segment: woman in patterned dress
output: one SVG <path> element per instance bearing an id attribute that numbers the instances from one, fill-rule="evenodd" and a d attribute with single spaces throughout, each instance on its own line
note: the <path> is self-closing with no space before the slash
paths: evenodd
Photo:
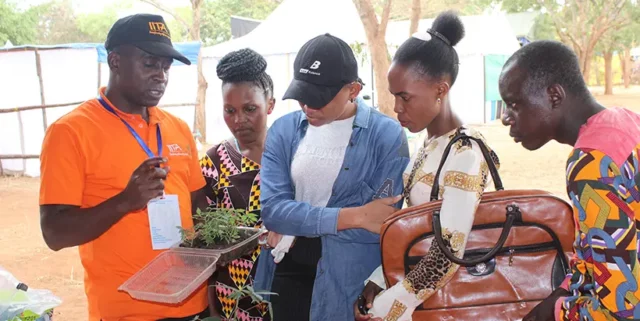
<path id="1" fill-rule="evenodd" d="M 203 174 L 207 183 L 204 188 L 209 207 L 240 209 L 260 215 L 260 166 L 267 130 L 267 115 L 271 114 L 275 103 L 273 96 L 273 81 L 265 71 L 267 64 L 264 58 L 250 49 L 243 49 L 228 54 L 222 58 L 217 66 L 217 75 L 222 81 L 224 119 L 233 136 L 208 150 L 206 154 L 200 161 Z M 209 299 L 212 312 L 225 320 L 236 317 L 241 320 L 261 321 L 269 319 L 267 304 L 253 304 L 250 298 L 241 299 L 236 311 L 236 301 L 229 297 L 233 289 L 242 289 L 253 284 L 256 261 L 260 251 L 259 246 L 253 253 L 235 260 L 223 267 L 219 267 L 210 281 Z M 259 227 L 263 223 L 260 219 L 254 227 Z"/>
<path id="2" fill-rule="evenodd" d="M 409 207 L 429 202 L 435 175 L 443 156 L 447 158 L 439 178 L 440 193 L 439 198 L 443 200 L 441 211 L 441 221 L 444 239 L 449 241 L 450 250 L 459 257 L 463 255 L 466 242 L 480 198 L 490 178 L 487 164 L 477 143 L 468 139 L 458 140 L 447 156 L 443 154 L 450 140 L 461 133 L 484 140 L 479 132 L 465 125 L 452 109 L 448 94 L 457 77 L 459 60 L 454 47 L 464 36 L 464 28 L 458 17 L 450 12 L 444 12 L 437 17 L 428 31 L 415 34 L 400 47 L 394 57 L 388 76 L 390 90 L 396 98 L 395 110 L 402 125 L 414 133 L 427 129 L 428 136 L 420 149 L 412 158 L 404 173 L 405 198 Z M 414 310 L 449 281 L 459 267 L 446 258 L 434 241 L 427 254 L 407 275 L 405 280 L 384 291 L 386 286 L 381 266 L 376 270 L 366 282 L 366 286 L 362 293 L 365 298 L 369 314 L 362 315 L 354 304 L 356 320 L 410 321 Z M 499 167 L 497 156 L 491 151 L 493 162 Z"/>

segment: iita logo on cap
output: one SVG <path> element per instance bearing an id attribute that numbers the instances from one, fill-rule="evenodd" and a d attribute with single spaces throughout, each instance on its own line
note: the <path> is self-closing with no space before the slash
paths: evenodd
<path id="1" fill-rule="evenodd" d="M 321 63 L 321 62 L 316 60 L 309 68 L 310 69 L 302 68 L 301 68 L 299 72 L 303 74 L 310 74 L 320 76 L 321 74 L 321 73 L 309 70 L 309 69 L 316 70 L 320 67 Z"/>
<path id="2" fill-rule="evenodd" d="M 171 40 L 169 32 L 166 26 L 163 22 L 149 22 L 149 33 L 151 34 L 163 36 Z"/>

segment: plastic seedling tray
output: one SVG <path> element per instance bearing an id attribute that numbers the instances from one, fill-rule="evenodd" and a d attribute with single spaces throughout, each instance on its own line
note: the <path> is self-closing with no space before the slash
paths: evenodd
<path id="1" fill-rule="evenodd" d="M 204 283 L 209 279 L 215 270 L 217 261 L 220 257 L 220 253 L 187 253 L 171 249 L 164 252 L 158 256 L 137 273 L 120 286 L 118 290 L 126 292 L 133 298 L 140 300 L 171 304 L 177 304 L 184 301 Z"/>
<path id="2" fill-rule="evenodd" d="M 218 245 L 213 248 L 184 247 L 180 247 L 180 243 L 170 250 L 182 253 L 216 253 L 220 255 L 218 262 L 218 265 L 226 265 L 232 261 L 243 256 L 251 253 L 258 245 L 258 240 L 263 231 L 262 229 L 243 227 L 238 227 L 240 233 L 244 239 L 237 243 L 230 245 Z"/>

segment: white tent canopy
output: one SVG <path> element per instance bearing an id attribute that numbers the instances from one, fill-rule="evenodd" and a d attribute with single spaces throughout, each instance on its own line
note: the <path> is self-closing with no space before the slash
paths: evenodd
<path id="1" fill-rule="evenodd" d="M 220 58 L 231 51 L 247 48 L 251 48 L 264 56 L 268 63 L 267 71 L 274 80 L 276 104 L 274 114 L 270 116 L 270 123 L 282 115 L 299 108 L 296 102 L 279 100 L 293 77 L 293 63 L 297 52 L 303 44 L 314 37 L 324 33 L 330 33 L 349 43 L 366 43 L 366 36 L 358 13 L 352 1 L 338 0 L 285 0 L 269 17 L 251 32 L 244 36 L 227 42 L 203 49 L 205 75 L 209 83 L 209 89 L 207 93 L 207 137 L 210 142 L 216 142 L 231 135 L 222 120 L 220 82 L 215 75 L 215 66 Z M 481 16 L 461 16 L 467 34 L 456 47 L 461 62 L 459 76 L 451 92 L 454 107 L 467 123 L 481 123 L 487 120 L 488 112 L 485 107 L 484 60 L 486 55 L 509 55 L 519 48 L 519 43 L 506 17 L 502 14 Z M 392 51 L 409 37 L 409 21 L 391 21 L 388 26 L 386 37 L 387 43 Z M 375 96 L 372 70 L 367 52 L 361 62 L 359 72 L 366 85 L 362 94 Z M 424 31 L 431 26 L 433 19 L 420 20 L 419 30 Z"/>
<path id="2" fill-rule="evenodd" d="M 497 86 L 497 83 L 486 83 L 485 57 L 490 56 L 509 56 L 521 47 L 504 13 L 495 15 L 469 16 L 461 16 L 460 18 L 465 28 L 465 36 L 455 47 L 460 60 L 459 72 L 456 82 L 452 87 L 450 95 L 453 109 L 460 115 L 464 122 L 472 124 L 484 123 L 495 117 L 495 112 L 491 107 L 491 103 L 484 100 L 487 86 Z M 408 38 L 410 21 L 399 21 L 390 23 L 387 31 L 386 38 L 388 45 L 393 47 L 401 44 Z M 424 19 L 419 22 L 418 30 L 424 32 L 432 26 L 434 19 Z"/>
<path id="3" fill-rule="evenodd" d="M 501 55 L 509 55 L 521 47 L 504 13 L 494 15 L 470 16 L 461 16 L 460 18 L 465 28 L 465 36 L 455 47 L 459 56 L 500 54 Z M 386 35 L 386 41 L 389 46 L 400 45 L 409 37 L 410 20 L 390 22 L 388 28 Z M 432 26 L 434 19 L 424 19 L 420 20 L 418 30 L 425 31 Z"/>
<path id="4" fill-rule="evenodd" d="M 293 63 L 297 52 L 304 43 L 317 36 L 328 32 L 350 44 L 357 42 L 367 42 L 363 26 L 353 2 L 349 0 L 285 0 L 275 9 L 269 17 L 247 35 L 202 50 L 204 72 L 209 84 L 207 94 L 207 141 L 214 143 L 229 137 L 230 133 L 222 118 L 222 98 L 220 89 L 221 83 L 216 75 L 215 68 L 220 58 L 230 52 L 244 48 L 251 48 L 264 56 L 268 64 L 267 72 L 273 78 L 276 103 L 276 107 L 269 119 L 269 124 L 279 117 L 299 108 L 297 102 L 280 100 L 293 77 Z M 361 95 L 371 95 L 373 86 L 370 63 L 365 59 L 361 64 L 359 73 L 366 85 Z"/>
<path id="5" fill-rule="evenodd" d="M 243 48 L 250 48 L 265 56 L 274 54 L 293 53 L 297 52 L 304 43 L 314 37 L 325 33 L 329 33 L 349 43 L 366 41 L 365 32 L 357 11 L 352 1 L 348 0 L 284 0 L 271 14 L 268 18 L 247 35 L 221 44 L 203 49 L 203 57 L 220 58 L 231 51 Z"/>

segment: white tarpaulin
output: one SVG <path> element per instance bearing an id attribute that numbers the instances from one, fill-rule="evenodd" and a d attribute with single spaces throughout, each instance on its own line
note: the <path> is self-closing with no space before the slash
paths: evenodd
<path id="1" fill-rule="evenodd" d="M 104 86 L 108 83 L 109 71 L 106 62 L 106 52 L 102 46 L 87 44 L 75 44 L 56 47 L 40 47 L 39 52 L 45 105 L 64 104 L 83 101 L 96 97 L 99 85 Z M 71 106 L 37 109 L 15 112 L 0 112 L 0 155 L 39 155 L 45 130 L 45 116 L 46 127 L 78 105 Z M 0 88 L 11 89 L 4 90 L 0 96 L 0 110 L 10 110 L 20 107 L 41 105 L 40 83 L 37 72 L 35 51 L 31 47 L 15 51 L 0 51 L 0 69 L 6 77 L 0 77 Z M 195 103 L 197 91 L 197 67 L 194 63 L 190 66 L 175 62 L 171 69 L 169 85 L 159 105 Z M 39 176 L 39 159 L 2 159 L 1 163 L 4 173 L 20 173 L 30 176 Z M 164 108 L 184 120 L 192 129 L 194 124 L 195 105 Z M 195 63 L 200 46 L 199 42 L 198 43 L 174 44 L 179 51 L 186 55 Z M 100 83 L 98 77 L 98 64 L 102 65 Z"/>

